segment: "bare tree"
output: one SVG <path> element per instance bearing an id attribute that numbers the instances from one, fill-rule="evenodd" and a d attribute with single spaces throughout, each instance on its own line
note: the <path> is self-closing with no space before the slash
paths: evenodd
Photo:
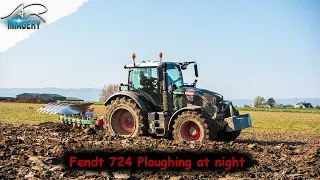
<path id="1" fill-rule="evenodd" d="M 100 96 L 100 102 L 105 102 L 110 96 L 119 91 L 119 85 L 117 84 L 110 84 L 108 85 L 104 85 L 104 87 L 102 89 Z"/>

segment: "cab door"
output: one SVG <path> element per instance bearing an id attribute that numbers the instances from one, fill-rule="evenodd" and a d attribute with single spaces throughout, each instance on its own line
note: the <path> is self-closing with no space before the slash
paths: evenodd
<path id="1" fill-rule="evenodd" d="M 130 70 L 129 79 L 129 84 L 135 89 L 142 91 L 153 99 L 156 105 L 161 105 L 162 103 L 161 89 L 159 85 L 158 78 L 158 72 L 156 67 L 147 67 L 143 68 L 134 68 Z"/>

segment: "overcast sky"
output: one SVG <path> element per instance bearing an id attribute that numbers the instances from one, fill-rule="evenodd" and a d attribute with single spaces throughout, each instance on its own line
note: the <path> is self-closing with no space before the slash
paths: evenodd
<path id="1" fill-rule="evenodd" d="M 127 82 L 127 72 L 123 69 L 124 65 L 132 62 L 131 55 L 134 51 L 137 56 L 137 61 L 148 60 L 158 60 L 158 52 L 163 51 L 163 61 L 198 61 L 199 70 L 198 87 L 209 89 L 218 92 L 231 99 L 252 98 L 258 95 L 277 98 L 320 97 L 320 0 L 303 0 L 229 1 L 224 0 L 218 1 L 209 0 L 205 1 L 178 0 L 174 1 L 166 0 L 160 1 L 134 0 L 111 1 L 107 0 L 91 0 L 80 8 L 76 12 L 53 23 L 37 31 L 28 38 L 9 50 L 0 54 L 0 88 L 30 88 L 47 87 L 70 88 L 100 88 L 105 84 Z M 188 72 L 187 79 L 190 84 L 193 80 L 193 72 Z"/>

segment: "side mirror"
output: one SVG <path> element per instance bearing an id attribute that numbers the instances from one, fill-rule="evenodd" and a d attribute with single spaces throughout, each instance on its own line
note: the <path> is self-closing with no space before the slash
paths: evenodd
<path id="1" fill-rule="evenodd" d="M 194 64 L 195 76 L 198 77 L 198 69 L 197 64 Z"/>
<path id="2" fill-rule="evenodd" d="M 119 89 L 121 91 L 128 91 L 129 90 L 129 86 L 120 86 Z"/>
<path id="3" fill-rule="evenodd" d="M 158 77 L 158 82 L 162 81 L 163 79 L 163 72 L 162 67 L 158 67 L 157 69 Z"/>

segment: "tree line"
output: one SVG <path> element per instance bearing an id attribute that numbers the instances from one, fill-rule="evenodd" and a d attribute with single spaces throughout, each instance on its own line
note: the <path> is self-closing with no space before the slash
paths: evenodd
<path id="1" fill-rule="evenodd" d="M 277 106 L 276 101 L 275 102 L 274 98 L 270 98 L 266 100 L 265 98 L 261 96 L 257 96 L 254 100 L 253 108 L 254 107 L 256 108 L 263 107 L 267 106 L 273 108 Z M 281 104 L 277 107 L 286 108 L 294 108 L 294 106 L 289 104 L 290 105 L 283 105 Z M 313 108 L 315 109 L 320 109 L 320 105 L 318 105 Z M 245 105 L 245 107 L 250 107 L 247 105 Z"/>

